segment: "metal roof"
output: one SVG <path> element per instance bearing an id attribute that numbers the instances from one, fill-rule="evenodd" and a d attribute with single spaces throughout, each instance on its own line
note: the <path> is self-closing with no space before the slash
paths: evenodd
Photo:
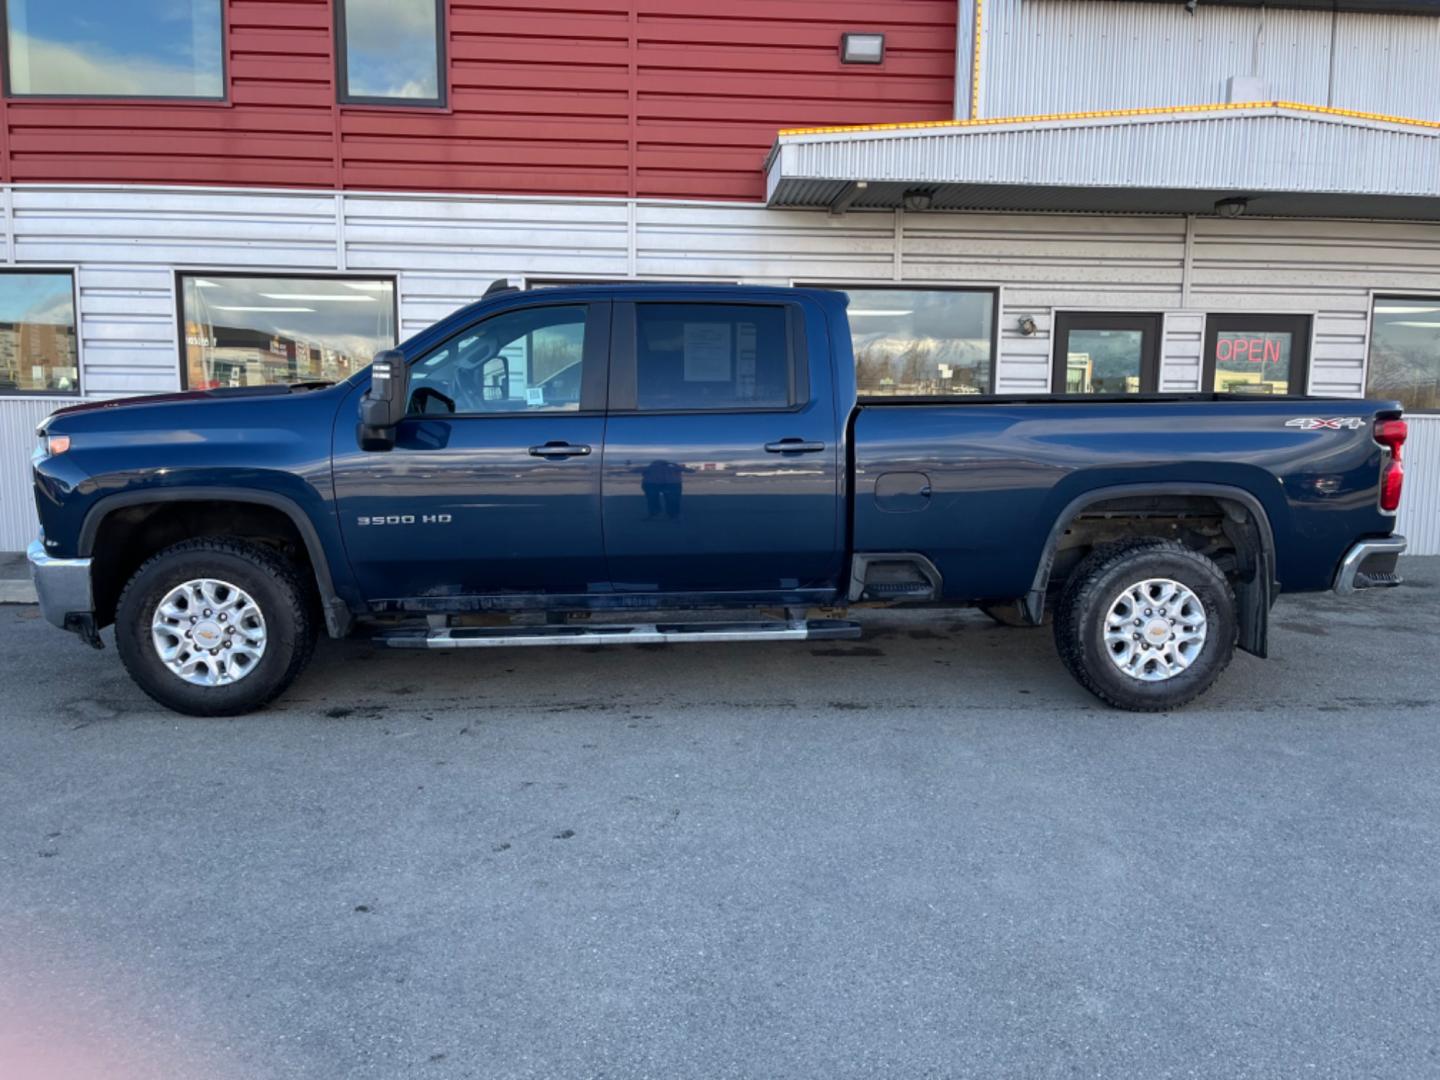
<path id="1" fill-rule="evenodd" d="M 1244 198 L 1246 213 L 1273 216 L 1373 217 L 1440 220 L 1440 123 L 1281 102 L 1173 107 L 1050 116 L 782 131 L 766 162 L 768 205 L 787 208 L 888 209 L 903 207 L 907 193 L 937 210 L 1047 210 L 1213 214 L 1219 200 Z"/>

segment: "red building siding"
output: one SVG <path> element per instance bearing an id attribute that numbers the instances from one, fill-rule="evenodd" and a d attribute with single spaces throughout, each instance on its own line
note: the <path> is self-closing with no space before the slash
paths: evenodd
<path id="1" fill-rule="evenodd" d="M 11 99 L 0 106 L 0 177 L 13 182 L 101 182 L 209 184 L 540 194 L 760 199 L 763 158 L 780 127 L 949 118 L 952 112 L 956 5 L 952 0 L 690 0 L 450 0 L 448 5 L 449 99 L 447 109 L 337 105 L 331 0 L 227 0 L 229 100 L 222 104 Z M 887 60 L 879 67 L 840 65 L 837 48 L 843 31 L 884 31 Z"/>

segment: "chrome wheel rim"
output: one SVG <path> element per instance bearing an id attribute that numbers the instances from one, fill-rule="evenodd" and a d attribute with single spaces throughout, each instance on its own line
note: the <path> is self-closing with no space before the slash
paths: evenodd
<path id="1" fill-rule="evenodd" d="M 230 685 L 250 675 L 264 654 L 267 640 L 266 625 L 262 610 L 248 592 L 229 582 L 217 579 L 193 579 L 171 589 L 159 602 L 152 617 L 152 643 L 158 657 L 171 672 L 187 683 L 208 687 Z"/>
<path id="2" fill-rule="evenodd" d="M 1121 672 L 1139 681 L 1158 682 L 1173 678 L 1188 669 L 1201 654 L 1207 635 L 1206 611 L 1199 598 L 1185 585 L 1172 579 L 1151 578 L 1127 586 L 1114 600 L 1106 614 L 1104 639 L 1107 655 Z"/>

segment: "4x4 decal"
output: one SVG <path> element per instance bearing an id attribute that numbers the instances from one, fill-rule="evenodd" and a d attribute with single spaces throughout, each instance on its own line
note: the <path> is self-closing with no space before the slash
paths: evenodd
<path id="1" fill-rule="evenodd" d="M 1362 417 L 1345 417 L 1323 418 L 1306 417 L 1287 420 L 1285 426 L 1298 428 L 1305 431 L 1321 429 L 1331 429 L 1335 430 L 1344 429 L 1356 430 L 1364 426 L 1365 422 Z"/>

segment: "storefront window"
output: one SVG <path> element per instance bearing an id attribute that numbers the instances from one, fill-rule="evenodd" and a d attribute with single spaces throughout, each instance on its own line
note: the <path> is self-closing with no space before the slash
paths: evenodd
<path id="1" fill-rule="evenodd" d="M 11 95 L 63 95 L 108 97 L 222 98 L 224 92 L 221 0 L 63 0 L 4 0 L 7 43 L 6 88 Z"/>
<path id="2" fill-rule="evenodd" d="M 444 99 L 444 64 L 442 0 L 338 0 L 338 17 L 341 99 L 347 102 L 388 104 L 441 105 Z"/>
<path id="3" fill-rule="evenodd" d="M 851 329 L 858 389 L 861 396 L 914 397 L 968 395 L 990 393 L 993 379 L 993 338 L 996 292 L 985 290 L 880 288 L 842 287 L 849 297 L 848 317 Z"/>
<path id="4" fill-rule="evenodd" d="M 368 364 L 376 352 L 395 345 L 395 298 L 393 282 L 388 279 L 245 277 L 206 274 L 181 276 L 186 386 L 193 389 L 281 384 L 316 380 L 339 381 Z"/>
<path id="5" fill-rule="evenodd" d="M 1205 360 L 1206 390 L 1217 393 L 1274 395 L 1305 394 L 1307 386 L 1307 361 L 1311 319 L 1307 316 L 1221 314 L 1208 317 Z"/>
<path id="6" fill-rule="evenodd" d="M 1112 395 L 1156 392 L 1158 388 L 1159 344 L 1162 333 L 1162 317 L 1155 313 L 1092 312 L 1059 312 L 1056 317 L 1053 337 L 1055 353 L 1052 385 L 1055 393 Z"/>
<path id="7" fill-rule="evenodd" d="M 1372 397 L 1400 400 L 1409 412 L 1440 412 L 1440 298 L 1377 298 L 1371 332 L 1367 392 Z"/>
<path id="8" fill-rule="evenodd" d="M 0 394 L 23 392 L 70 394 L 79 392 L 78 365 L 73 284 L 70 273 L 0 272 Z"/>

